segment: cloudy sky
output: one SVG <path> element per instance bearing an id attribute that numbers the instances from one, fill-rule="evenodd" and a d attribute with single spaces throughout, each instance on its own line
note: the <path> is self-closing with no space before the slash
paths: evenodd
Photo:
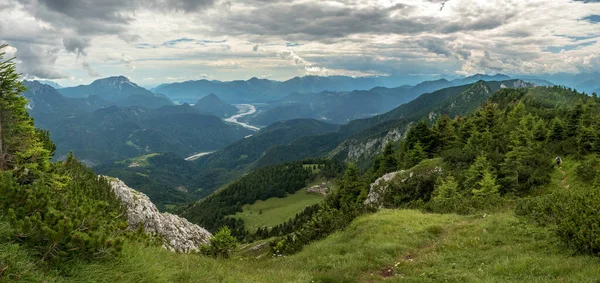
<path id="1" fill-rule="evenodd" d="M 205 78 L 222 80 L 245 79 L 259 77 L 281 80 L 304 75 L 397 75 L 406 76 L 465 75 L 479 73 L 534 74 L 569 72 L 600 71 L 600 0 L 487 0 L 330 0 L 22 0 L 0 0 L 0 43 L 9 43 L 8 56 L 17 55 L 19 69 L 26 77 L 50 79 L 67 86 L 88 83 L 100 77 L 123 75 L 142 85 L 151 86 L 161 83 Z"/>

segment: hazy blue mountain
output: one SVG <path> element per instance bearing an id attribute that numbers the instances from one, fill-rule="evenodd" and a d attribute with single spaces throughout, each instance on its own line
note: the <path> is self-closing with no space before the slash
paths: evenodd
<path id="1" fill-rule="evenodd" d="M 220 117 L 229 117 L 234 115 L 238 113 L 239 109 L 233 105 L 226 103 L 222 100 L 216 95 L 212 93 L 200 99 L 195 103 L 194 108 L 202 113 L 211 114 Z"/>
<path id="2" fill-rule="evenodd" d="M 539 75 L 538 77 L 549 81 L 555 84 L 569 87 L 577 89 L 579 91 L 585 92 L 590 94 L 593 92 L 597 92 L 600 88 L 600 72 L 583 72 L 579 73 L 557 73 L 553 74 Z"/>
<path id="3" fill-rule="evenodd" d="M 335 123 L 344 124 L 352 120 L 366 118 L 387 112 L 402 104 L 409 102 L 422 94 L 453 86 L 469 84 L 480 80 L 489 81 L 509 78 L 508 76 L 500 74 L 492 76 L 478 74 L 470 77 L 450 81 L 443 79 L 422 82 L 414 86 L 402 86 L 394 88 L 376 87 L 369 90 L 357 90 L 349 92 L 339 92 L 325 91 L 317 93 L 293 93 L 270 104 L 266 109 L 255 115 L 250 119 L 251 123 L 258 125 L 267 125 L 277 121 L 300 118 L 312 118 Z"/>
<path id="4" fill-rule="evenodd" d="M 156 94 L 132 82 L 127 78 L 123 76 L 115 76 L 96 80 L 89 85 L 82 85 L 73 87 L 62 88 L 58 91 L 66 97 L 77 98 L 83 98 L 93 96 L 98 96 L 107 101 L 119 106 L 125 107 L 138 106 L 149 108 L 158 108 L 167 105 L 174 104 L 164 95 L 160 94 Z"/>
<path id="5" fill-rule="evenodd" d="M 257 114 L 250 120 L 251 124 L 263 126 L 279 121 L 302 118 L 311 118 L 334 123 L 346 123 L 350 120 L 372 116 L 382 112 L 385 107 L 385 96 L 371 91 L 357 91 L 348 92 L 334 92 L 328 91 L 317 93 L 295 93 L 285 97 L 272 104 L 264 111 Z"/>
<path id="6" fill-rule="evenodd" d="M 381 80 L 376 77 L 361 77 L 357 78 L 342 76 L 331 76 L 327 77 L 315 76 L 306 76 L 304 77 L 296 77 L 283 82 L 264 79 L 253 78 L 246 81 L 235 81 L 227 82 L 203 80 L 180 82 L 160 85 L 152 90 L 158 93 L 163 93 L 173 100 L 183 102 L 193 103 L 199 98 L 207 95 L 213 93 L 217 95 L 226 102 L 231 103 L 264 102 L 278 99 L 295 92 L 303 93 L 307 92 L 338 91 L 366 90 L 380 85 Z"/>
<path id="7" fill-rule="evenodd" d="M 57 83 L 53 81 L 47 80 L 36 80 L 42 84 L 44 84 L 52 87 L 56 89 L 59 89 L 63 87 Z"/>
<path id="8" fill-rule="evenodd" d="M 79 157 L 91 164 L 100 164 L 112 161 L 125 159 L 156 152 L 174 152 L 182 158 L 197 152 L 210 151 L 222 148 L 252 133 L 251 131 L 239 126 L 226 123 L 216 116 L 201 114 L 189 105 L 181 106 L 166 106 L 162 108 L 151 110 L 139 107 L 122 108 L 115 106 L 103 108 L 86 115 L 78 115 L 50 128 L 53 139 L 57 145 L 57 154 L 60 156 L 72 151 Z"/>
<path id="9" fill-rule="evenodd" d="M 108 102 L 105 101 L 96 96 L 84 98 L 66 98 L 54 88 L 48 85 L 40 83 L 39 81 L 26 81 L 22 84 L 28 88 L 22 95 L 28 99 L 29 103 L 27 107 L 31 116 L 35 119 L 37 125 L 46 128 L 58 123 L 67 118 L 92 112 L 100 108 L 108 106 Z"/>
<path id="10" fill-rule="evenodd" d="M 575 88 L 581 91 L 586 92 L 590 94 L 594 92 L 598 93 L 598 90 L 600 90 L 600 77 L 596 79 L 589 79 L 576 85 Z"/>

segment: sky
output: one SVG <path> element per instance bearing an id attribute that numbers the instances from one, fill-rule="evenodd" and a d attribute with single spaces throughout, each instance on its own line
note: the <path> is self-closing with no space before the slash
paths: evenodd
<path id="1" fill-rule="evenodd" d="M 297 76 L 312 75 L 385 76 L 461 76 L 483 73 L 525 74 L 530 75 L 600 71 L 600 0 L 488 0 L 281 0 L 0 0 L 0 43 L 8 43 L 7 56 L 16 56 L 18 70 L 28 79 L 50 79 L 64 86 L 86 84 L 102 77 L 122 75 L 143 86 L 155 86 L 162 83 L 201 79 L 218 80 L 248 79 L 254 77 L 284 80 Z"/>

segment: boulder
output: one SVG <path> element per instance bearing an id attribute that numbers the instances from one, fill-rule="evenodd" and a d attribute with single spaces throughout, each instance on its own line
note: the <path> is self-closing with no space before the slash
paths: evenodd
<path id="1" fill-rule="evenodd" d="M 181 253 L 188 253 L 194 251 L 198 251 L 200 245 L 208 243 L 208 240 L 213 236 L 208 231 L 201 227 L 188 221 L 184 218 L 168 213 L 160 213 L 156 207 L 146 195 L 129 187 L 120 179 L 108 178 L 114 192 L 121 201 L 127 210 L 127 217 L 129 225 L 129 229 L 134 230 L 138 229 L 140 225 L 144 225 L 144 231 L 149 234 L 155 234 L 160 236 L 163 240 L 163 247 L 171 251 Z"/>
<path id="2" fill-rule="evenodd" d="M 365 205 L 372 206 L 378 208 L 382 208 L 383 204 L 382 199 L 388 186 L 388 182 L 392 180 L 397 175 L 405 171 L 401 170 L 403 171 L 399 171 L 388 173 L 379 178 L 374 182 L 370 185 L 370 189 L 367 198 L 364 203 Z"/>

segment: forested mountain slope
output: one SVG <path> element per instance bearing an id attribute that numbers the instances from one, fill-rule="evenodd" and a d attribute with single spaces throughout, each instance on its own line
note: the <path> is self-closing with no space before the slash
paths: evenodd
<path id="1" fill-rule="evenodd" d="M 518 80 L 508 80 L 510 81 L 490 82 L 481 81 L 471 84 L 447 88 L 423 95 L 384 114 L 369 118 L 352 121 L 346 125 L 341 126 L 337 132 L 321 136 L 308 136 L 289 145 L 284 145 L 272 148 L 257 163 L 262 164 L 272 164 L 276 162 L 283 162 L 312 157 L 327 156 L 341 160 L 347 159 L 366 164 L 370 158 L 382 150 L 388 140 L 399 140 L 411 123 L 423 119 L 431 120 L 443 114 L 456 115 L 469 113 L 473 111 L 494 92 L 502 88 L 528 87 L 534 85 Z"/>
<path id="2" fill-rule="evenodd" d="M 225 117 L 229 117 L 234 115 L 239 112 L 238 108 L 230 104 L 228 104 L 221 100 L 216 94 L 210 94 L 200 99 L 194 104 L 194 108 L 200 112 L 206 114 L 211 114 L 221 118 Z"/>
<path id="3" fill-rule="evenodd" d="M 172 153 L 149 154 L 98 166 L 95 170 L 100 174 L 116 177 L 123 180 L 129 185 L 148 195 L 153 202 L 161 209 L 172 209 L 176 206 L 192 202 L 207 196 L 222 186 L 227 184 L 240 177 L 256 166 L 254 162 L 263 155 L 264 151 L 275 145 L 292 142 L 306 135 L 317 135 L 337 130 L 339 126 L 308 119 L 299 119 L 279 122 L 264 128 L 253 136 L 239 140 L 221 150 L 192 161 L 186 161 L 182 157 Z M 172 106 L 158 109 L 164 112 L 180 111 L 172 108 L 184 108 L 194 113 L 195 109 L 189 106 Z M 165 148 L 165 153 L 170 149 Z"/>
<path id="4" fill-rule="evenodd" d="M 114 106 L 100 109 L 87 115 L 73 117 L 49 128 L 52 133 L 52 137 L 58 145 L 57 155 L 61 156 L 71 151 L 83 159 L 93 164 L 100 164 L 112 161 L 125 159 L 156 152 L 174 152 L 182 157 L 186 157 L 196 152 L 209 151 L 221 148 L 253 132 L 240 126 L 229 124 L 224 122 L 216 116 L 201 114 L 188 105 L 172 106 L 151 110 L 139 107 L 121 108 Z"/>

